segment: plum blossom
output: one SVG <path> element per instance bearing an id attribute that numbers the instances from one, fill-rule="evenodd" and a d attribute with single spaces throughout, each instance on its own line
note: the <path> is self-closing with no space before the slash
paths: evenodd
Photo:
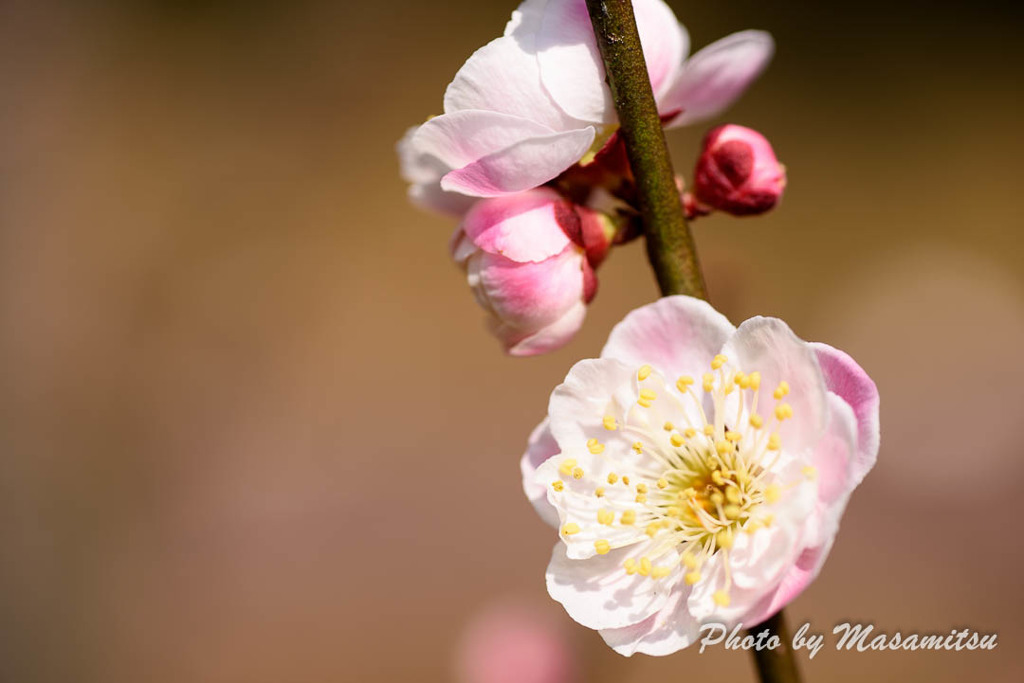
<path id="1" fill-rule="evenodd" d="M 565 344 L 581 326 L 589 303 L 596 293 L 597 283 L 594 269 L 606 255 L 614 229 L 602 214 L 574 204 L 549 188 L 540 188 L 523 193 L 481 200 L 470 209 L 453 237 L 451 249 L 454 260 L 465 268 L 470 286 L 481 306 L 490 313 L 489 323 L 491 330 L 511 355 L 525 356 L 548 352 Z"/>
<path id="2" fill-rule="evenodd" d="M 769 140 L 755 130 L 741 126 L 730 124 L 715 128 L 707 134 L 694 174 L 694 197 L 698 204 L 739 216 L 760 214 L 772 209 L 780 199 L 786 184 L 785 168 L 778 162 Z"/>
<path id="3" fill-rule="evenodd" d="M 847 354 L 824 344 L 803 342 L 780 319 L 755 317 L 736 327 L 704 301 L 677 295 L 634 310 L 614 328 L 600 358 L 578 362 L 551 395 L 547 420 L 534 432 L 522 461 L 525 490 L 544 519 L 557 525 L 559 536 L 547 573 L 548 591 L 576 621 L 599 632 L 619 654 L 667 655 L 694 642 L 703 621 L 755 625 L 784 607 L 816 577 L 829 552 L 849 496 L 875 462 L 879 445 L 878 393 L 872 380 Z"/>
<path id="4" fill-rule="evenodd" d="M 517 193 L 546 184 L 567 169 L 591 157 L 615 134 L 617 120 L 584 0 L 525 0 L 514 12 L 502 35 L 475 52 L 457 73 L 444 95 L 444 113 L 407 132 L 398 147 L 404 177 L 411 183 L 410 198 L 420 206 L 461 216 L 477 197 L 494 197 Z M 765 67 L 775 48 L 769 33 L 748 30 L 727 36 L 687 58 L 689 35 L 663 0 L 634 0 L 634 11 L 659 111 L 669 127 L 690 124 L 713 117 L 732 104 Z"/>

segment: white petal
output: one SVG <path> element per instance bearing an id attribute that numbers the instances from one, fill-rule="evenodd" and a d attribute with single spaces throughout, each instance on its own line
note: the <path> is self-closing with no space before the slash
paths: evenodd
<path id="1" fill-rule="evenodd" d="M 601 354 L 602 358 L 614 358 L 634 367 L 650 364 L 665 375 L 670 384 L 681 375 L 691 375 L 696 378 L 708 371 L 710 362 L 737 329 L 721 314 L 704 301 L 686 296 L 669 296 L 634 310 L 614 327 Z"/>
<path id="2" fill-rule="evenodd" d="M 612 359 L 587 359 L 578 362 L 570 370 L 564 382 L 553 390 L 550 400 L 548 413 L 551 423 L 551 430 L 562 450 L 581 447 L 592 437 L 603 441 L 607 432 L 603 426 L 603 418 L 607 415 L 622 415 L 633 401 L 632 379 L 636 370 Z"/>
<path id="3" fill-rule="evenodd" d="M 459 169 L 486 156 L 505 149 L 523 141 L 552 135 L 554 131 L 548 127 L 521 117 L 481 110 L 465 110 L 434 117 L 419 127 L 410 138 L 411 153 L 422 159 L 432 158 L 443 165 L 437 168 Z"/>
<path id="4" fill-rule="evenodd" d="M 699 637 L 700 623 L 687 611 L 687 600 L 690 590 L 682 584 L 677 584 L 664 606 L 655 614 L 643 621 L 630 626 L 614 629 L 602 629 L 600 634 L 607 644 L 620 654 L 626 656 L 639 653 L 656 656 L 665 656 L 687 647 Z"/>
<path id="5" fill-rule="evenodd" d="M 543 84 L 558 105 L 570 115 L 582 120 L 598 123 L 612 123 L 617 120 L 605 78 L 604 70 L 584 0 L 549 1 L 544 11 L 536 43 Z M 688 36 L 668 6 L 660 0 L 635 0 L 633 4 L 639 32 L 654 91 L 660 94 L 675 80 L 678 68 L 688 49 Z"/>
<path id="6" fill-rule="evenodd" d="M 541 84 L 540 71 L 533 45 L 534 36 L 529 34 L 522 37 L 503 36 L 476 51 L 458 72 L 446 91 L 444 99 L 444 109 L 446 113 L 464 110 L 485 110 L 509 114 L 541 123 L 556 131 L 563 131 L 584 128 L 586 124 L 567 115 L 546 92 Z"/>
<path id="7" fill-rule="evenodd" d="M 727 36 L 697 52 L 685 62 L 676 81 L 659 102 L 659 111 L 666 112 L 682 109 L 683 113 L 670 122 L 669 127 L 687 125 L 716 116 L 733 104 L 763 71 L 774 53 L 774 42 L 770 34 L 760 31 L 748 30 Z"/>
<path id="8" fill-rule="evenodd" d="M 623 549 L 584 560 L 568 559 L 563 543 L 557 543 L 554 549 L 547 573 L 547 586 L 550 595 L 564 606 L 569 615 L 579 623 L 593 629 L 619 628 L 642 621 L 660 609 L 665 603 L 677 581 L 679 572 L 657 581 L 637 574 L 630 576 L 623 569 L 624 559 L 637 555 L 636 551 Z"/>
<path id="9" fill-rule="evenodd" d="M 782 400 L 792 406 L 794 415 L 778 427 L 784 450 L 792 452 L 814 448 L 824 432 L 828 416 L 827 395 L 823 376 L 813 349 L 797 337 L 784 322 L 776 318 L 754 317 L 741 324 L 736 333 L 725 345 L 722 352 L 728 359 L 731 366 L 748 373 L 759 371 L 762 377 L 758 400 L 758 412 L 770 420 L 776 401 L 772 394 L 782 380 L 790 385 L 790 393 Z M 729 398 L 735 400 L 735 392 Z"/>
<path id="10" fill-rule="evenodd" d="M 441 181 L 441 188 L 473 196 L 498 196 L 521 192 L 544 184 L 577 162 L 589 149 L 594 139 L 595 131 L 591 126 L 587 128 L 525 139 L 510 146 L 483 157 L 463 167 L 448 173 Z"/>
<path id="11" fill-rule="evenodd" d="M 547 491 L 550 483 L 537 483 L 536 478 L 536 469 L 547 460 L 559 453 L 559 448 L 548 427 L 548 422 L 546 418 L 534 429 L 529 438 L 526 452 L 522 456 L 520 464 L 524 492 L 542 520 L 553 527 L 559 527 L 559 519 L 558 512 L 548 501 Z"/>

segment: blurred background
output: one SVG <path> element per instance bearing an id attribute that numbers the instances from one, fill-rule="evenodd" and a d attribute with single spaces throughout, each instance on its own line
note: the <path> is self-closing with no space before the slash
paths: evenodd
<path id="1" fill-rule="evenodd" d="M 442 90 L 471 51 L 497 36 L 516 2 L 141 1 L 0 0 L 0 680 L 19 682 L 536 681 L 753 680 L 749 654 L 690 650 L 668 658 L 618 658 L 545 596 L 543 574 L 554 538 L 522 497 L 517 460 L 550 392 L 576 359 L 596 355 L 613 323 L 658 295 L 639 242 L 615 251 L 600 273 L 601 287 L 583 331 L 567 349 L 539 359 L 502 357 L 445 246 L 453 224 L 409 207 L 392 147 L 407 127 L 441 111 Z M 725 119 L 765 131 L 790 172 L 783 206 L 765 219 L 704 219 L 694 227 L 715 304 L 736 322 L 758 312 L 782 316 L 805 339 L 827 341 L 850 352 L 876 379 L 882 394 L 883 446 L 877 467 L 855 494 L 830 561 L 815 584 L 788 609 L 791 622 L 824 631 L 845 620 L 874 622 L 884 631 L 946 632 L 959 626 L 1000 634 L 996 652 L 849 654 L 827 649 L 802 667 L 810 681 L 1019 681 L 1022 671 L 1020 495 L 1024 490 L 1024 250 L 1021 7 L 1007 3 L 670 2 L 698 47 L 737 29 L 767 28 L 780 44 L 773 66 Z M 677 169 L 691 169 L 703 127 L 670 134 Z M 480 672 L 480 653 L 495 655 L 507 678 L 490 680 Z M 535 677 L 523 666 L 550 661 Z"/>

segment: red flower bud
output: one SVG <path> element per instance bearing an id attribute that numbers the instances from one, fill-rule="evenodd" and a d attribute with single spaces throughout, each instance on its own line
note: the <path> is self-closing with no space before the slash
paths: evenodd
<path id="1" fill-rule="evenodd" d="M 711 130 L 705 138 L 703 149 L 695 170 L 694 181 L 694 194 L 700 204 L 737 216 L 760 214 L 772 209 L 779 201 L 786 183 L 785 169 L 778 161 L 769 141 L 758 132 L 742 126 L 728 124 Z"/>

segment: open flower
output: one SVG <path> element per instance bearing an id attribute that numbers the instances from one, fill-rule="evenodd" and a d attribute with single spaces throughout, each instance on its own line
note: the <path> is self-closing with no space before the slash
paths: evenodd
<path id="1" fill-rule="evenodd" d="M 491 314 L 488 325 L 510 354 L 522 356 L 544 353 L 564 345 L 580 329 L 589 303 L 596 293 L 597 283 L 594 269 L 605 257 L 611 241 L 612 224 L 596 212 L 574 204 L 549 188 L 540 188 L 523 193 L 478 201 L 468 212 L 453 238 L 451 247 L 454 260 L 465 267 L 468 281 L 480 305 Z"/>
<path id="2" fill-rule="evenodd" d="M 461 215 L 472 201 L 466 197 L 488 197 L 516 193 L 545 184 L 601 146 L 615 133 L 617 119 L 584 0 L 526 0 L 515 10 L 502 35 L 474 53 L 455 76 L 444 96 L 444 113 L 409 131 L 398 145 L 404 177 L 411 183 L 410 197 L 421 206 Z M 775 49 L 770 35 L 757 31 L 738 32 L 712 44 L 687 59 L 689 35 L 662 0 L 634 0 L 634 12 L 659 111 L 670 126 L 689 124 L 715 116 L 732 103 L 763 70 Z"/>
<path id="3" fill-rule="evenodd" d="M 600 359 L 579 361 L 551 397 L 547 423 L 539 426 L 523 459 L 524 485 L 544 518 L 557 520 L 560 538 L 547 571 L 548 590 L 578 623 L 597 630 L 618 653 L 669 654 L 692 643 L 704 621 L 754 625 L 775 613 L 802 591 L 818 573 L 832 545 L 847 498 L 874 464 L 879 444 L 877 391 L 873 382 L 849 356 L 827 345 L 803 342 L 779 319 L 755 317 L 735 328 L 705 301 L 675 295 L 633 311 L 614 329 Z"/>

